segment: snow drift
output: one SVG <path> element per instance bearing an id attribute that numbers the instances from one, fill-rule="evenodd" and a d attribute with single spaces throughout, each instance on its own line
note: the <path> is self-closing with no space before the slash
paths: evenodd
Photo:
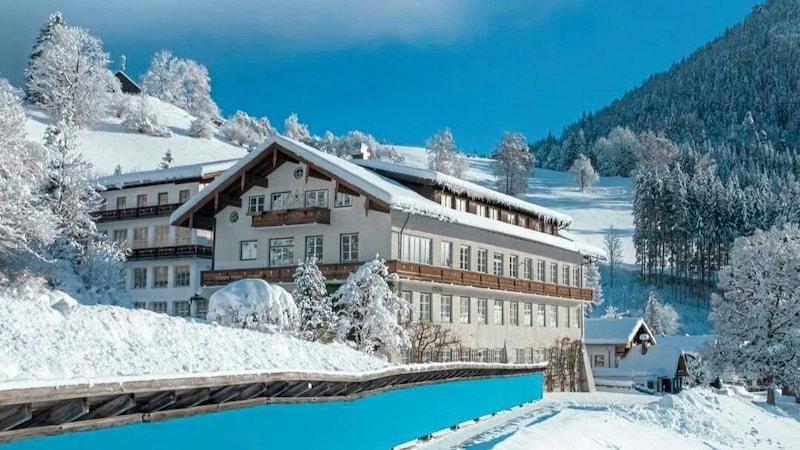
<path id="1" fill-rule="evenodd" d="M 213 294 L 209 300 L 209 308 L 207 320 L 228 327 L 254 329 L 262 331 L 289 331 L 296 328 L 298 313 L 297 307 L 292 296 L 285 290 L 279 286 L 270 284 L 263 280 L 257 279 L 246 279 L 232 282 Z"/>

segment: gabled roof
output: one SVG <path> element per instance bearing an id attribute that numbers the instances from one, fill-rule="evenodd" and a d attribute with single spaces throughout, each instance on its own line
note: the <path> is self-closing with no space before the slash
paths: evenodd
<path id="1" fill-rule="evenodd" d="M 132 94 L 139 94 L 143 91 L 138 84 L 129 76 L 123 71 L 117 71 L 114 75 L 120 82 L 121 88 L 123 93 Z"/>
<path id="2" fill-rule="evenodd" d="M 685 335 L 677 336 L 658 336 L 659 345 L 664 345 L 676 347 L 685 353 L 694 355 L 698 354 L 704 345 L 713 345 L 715 340 L 715 335 L 697 335 L 693 336 Z"/>
<path id="3" fill-rule="evenodd" d="M 255 185 L 268 185 L 267 176 L 284 162 L 305 162 L 309 167 L 306 176 L 335 180 L 337 189 L 367 197 L 369 208 L 386 212 L 394 210 L 430 217 L 443 221 L 487 230 L 532 241 L 582 254 L 582 247 L 574 242 L 564 238 L 536 231 L 445 207 L 392 180 L 354 162 L 323 152 L 299 142 L 282 136 L 272 136 L 262 145 L 260 150 L 250 152 L 172 214 L 171 221 L 172 225 L 211 229 L 213 218 L 222 208 L 229 205 L 241 207 L 241 195 Z"/>
<path id="4" fill-rule="evenodd" d="M 136 186 L 141 186 L 165 183 L 179 181 L 196 181 L 209 180 L 220 174 L 233 165 L 237 160 L 233 159 L 190 165 L 170 167 L 170 168 L 136 172 L 125 173 L 103 177 L 98 179 L 98 183 L 108 189 L 119 189 Z"/>
<path id="5" fill-rule="evenodd" d="M 617 370 L 623 374 L 629 373 L 641 376 L 652 376 L 670 378 L 674 378 L 680 369 L 685 370 L 685 363 L 683 353 L 679 348 L 669 345 L 652 345 L 648 347 L 646 353 L 642 355 L 642 349 L 640 344 L 630 350 L 625 357 L 620 360 Z"/>
<path id="6" fill-rule="evenodd" d="M 624 345 L 633 342 L 635 337 L 641 332 L 647 333 L 650 337 L 651 343 L 656 344 L 655 338 L 647 326 L 642 318 L 622 318 L 618 319 L 606 318 L 597 318 L 595 319 L 586 319 L 584 323 L 584 340 L 586 345 Z"/>
<path id="7" fill-rule="evenodd" d="M 369 168 L 392 179 L 402 179 L 442 187 L 455 194 L 463 195 L 471 199 L 481 200 L 500 205 L 521 212 L 526 212 L 561 227 L 568 227 L 572 222 L 572 218 L 567 215 L 496 191 L 434 170 L 376 160 L 355 160 L 354 163 L 360 166 Z"/>

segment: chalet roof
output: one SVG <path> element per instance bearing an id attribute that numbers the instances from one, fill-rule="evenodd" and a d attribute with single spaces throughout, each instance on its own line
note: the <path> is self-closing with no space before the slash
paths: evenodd
<path id="1" fill-rule="evenodd" d="M 309 165 L 309 172 L 319 172 L 318 176 L 334 178 L 337 183 L 366 196 L 372 206 L 384 211 L 395 210 L 412 214 L 431 217 L 441 221 L 479 228 L 540 243 L 585 255 L 583 246 L 567 239 L 444 207 L 393 180 L 383 176 L 376 172 L 353 162 L 318 150 L 297 141 L 281 136 L 272 136 L 259 149 L 252 151 L 229 168 L 197 195 L 193 197 L 171 215 L 171 224 L 181 226 L 188 226 L 190 216 L 205 214 L 201 218 L 208 222 L 218 210 L 221 199 L 239 196 L 255 182 L 262 179 L 282 161 L 302 161 Z M 193 226 L 199 226 L 196 219 Z"/>
<path id="2" fill-rule="evenodd" d="M 619 362 L 617 370 L 623 374 L 630 373 L 638 375 L 646 375 L 671 378 L 675 377 L 680 367 L 683 352 L 677 347 L 669 345 L 652 345 L 648 347 L 646 353 L 642 354 L 641 344 L 631 349 Z"/>
<path id="3" fill-rule="evenodd" d="M 355 160 L 354 163 L 360 166 L 369 168 L 392 179 L 403 179 L 442 187 L 455 194 L 463 195 L 471 199 L 481 200 L 501 205 L 511 209 L 532 214 L 550 223 L 554 223 L 560 227 L 568 227 L 572 222 L 572 217 L 555 211 L 479 185 L 474 183 L 429 169 L 376 160 Z"/>
<path id="4" fill-rule="evenodd" d="M 123 71 L 117 71 L 114 75 L 120 82 L 121 88 L 123 93 L 132 94 L 139 94 L 143 91 L 138 84 L 129 76 Z"/>
<path id="5" fill-rule="evenodd" d="M 226 170 L 233 165 L 238 160 L 232 159 L 205 163 L 181 166 L 177 166 L 164 169 L 125 173 L 103 177 L 97 181 L 107 189 L 114 189 L 179 181 L 198 180 L 210 179 Z"/>
<path id="6" fill-rule="evenodd" d="M 586 345 L 624 345 L 632 342 L 639 331 L 643 329 L 650 337 L 652 343 L 657 343 L 652 333 L 642 318 L 621 318 L 617 319 L 609 318 L 596 318 L 594 319 L 586 319 L 584 325 L 584 340 Z"/>
<path id="7" fill-rule="evenodd" d="M 714 335 L 698 335 L 694 336 L 685 335 L 681 336 L 658 336 L 659 345 L 666 345 L 675 347 L 688 354 L 695 354 L 699 353 L 702 347 L 707 344 L 712 345 L 715 339 Z"/>

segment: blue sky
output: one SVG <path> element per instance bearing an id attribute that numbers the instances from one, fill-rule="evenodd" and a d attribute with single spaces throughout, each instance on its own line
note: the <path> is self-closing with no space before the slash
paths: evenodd
<path id="1" fill-rule="evenodd" d="M 49 13 L 60 8 L 69 24 L 83 26 L 102 39 L 115 60 L 126 53 L 129 73 L 137 77 L 145 71 L 153 53 L 163 48 L 206 65 L 212 76 L 212 95 L 227 115 L 240 108 L 254 115 L 266 115 L 280 129 L 285 116 L 294 111 L 318 135 L 330 130 L 338 135 L 357 128 L 396 144 L 422 145 L 428 136 L 449 125 L 459 146 L 467 152 L 489 153 L 505 131 L 523 132 L 531 141 L 561 129 L 587 111 L 596 110 L 643 82 L 649 75 L 665 69 L 745 17 L 758 0 L 205 0 L 198 2 L 185 0 L 26 0 L 3 6 L 0 22 L 0 74 L 19 86 L 33 39 Z"/>

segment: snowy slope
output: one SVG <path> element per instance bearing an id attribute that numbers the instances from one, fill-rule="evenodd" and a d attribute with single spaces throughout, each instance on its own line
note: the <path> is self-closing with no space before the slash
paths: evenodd
<path id="1" fill-rule="evenodd" d="M 569 449 L 670 450 L 677 449 L 800 449 L 800 408 L 793 403 L 793 398 L 782 397 L 780 408 L 767 407 L 762 396 L 755 396 L 737 388 L 727 388 L 717 392 L 707 388 L 698 388 L 659 398 L 645 395 L 600 392 L 592 393 L 563 393 L 547 394 L 544 401 L 489 419 L 487 423 L 474 425 L 421 447 L 429 449 L 460 448 L 467 450 L 490 449 L 504 450 Z"/>
<path id="2" fill-rule="evenodd" d="M 154 98 L 150 98 L 149 105 L 153 113 L 157 116 L 159 124 L 167 126 L 172 132 L 172 137 L 155 137 L 126 131 L 120 125 L 123 120 L 112 116 L 105 119 L 93 129 L 80 131 L 78 139 L 79 151 L 93 164 L 96 172 L 101 175 L 110 175 L 118 164 L 122 166 L 123 172 L 150 170 L 157 168 L 163 154 L 170 149 L 176 166 L 244 157 L 247 152 L 244 148 L 227 143 L 218 136 L 211 139 L 199 139 L 188 136 L 187 132 L 194 117 L 177 107 Z M 41 141 L 48 123 L 48 117 L 41 111 L 29 107 L 27 111 L 28 119 L 27 125 L 28 139 L 34 141 Z"/>
<path id="3" fill-rule="evenodd" d="M 30 285 L 16 291 L 5 288 L 0 289 L 0 359 L 0 389 L 9 382 L 28 380 L 42 381 L 125 376 L 130 375 L 160 375 L 223 372 L 262 371 L 344 371 L 353 372 L 386 367 L 387 363 L 339 344 L 324 345 L 250 330 L 227 328 L 142 310 L 108 306 L 73 306 L 67 309 L 51 307 L 51 302 L 59 296 L 42 288 Z"/>

